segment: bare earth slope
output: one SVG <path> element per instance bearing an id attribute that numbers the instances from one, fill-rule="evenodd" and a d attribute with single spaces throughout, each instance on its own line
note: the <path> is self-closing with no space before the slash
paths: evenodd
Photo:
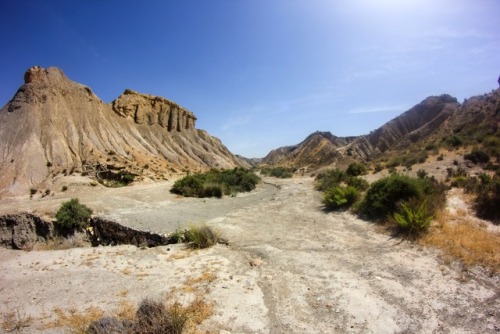
<path id="1" fill-rule="evenodd" d="M 180 223 L 207 223 L 219 228 L 231 243 L 229 247 L 220 245 L 207 250 L 189 252 L 176 245 L 143 250 L 127 246 L 29 253 L 0 249 L 0 312 L 17 309 L 24 310 L 35 319 L 25 333 L 58 333 L 64 329 L 39 329 L 54 317 L 54 306 L 82 312 L 90 306 L 100 307 L 109 314 L 115 312 L 121 302 L 137 302 L 144 297 L 162 297 L 168 295 L 182 302 L 188 302 L 196 291 L 181 288 L 187 281 L 198 282 L 193 288 L 214 304 L 214 315 L 202 324 L 202 328 L 217 333 L 221 328 L 234 333 L 495 333 L 500 325 L 499 277 L 488 277 L 478 269 L 473 272 L 465 272 L 440 262 L 437 252 L 419 247 L 375 232 L 374 226 L 347 213 L 326 213 L 322 211 L 320 193 L 314 190 L 311 178 L 296 178 L 287 180 L 274 180 L 280 187 L 262 186 L 253 194 L 219 200 L 216 211 L 209 209 L 213 204 L 202 199 L 179 199 L 163 190 L 164 184 L 139 185 L 115 190 L 95 189 L 91 206 L 95 209 L 101 199 L 107 205 L 114 202 L 117 206 L 109 206 L 106 214 L 122 218 L 132 226 L 162 230 L 162 216 L 168 222 L 171 218 L 164 209 L 175 200 L 179 209 L 172 213 Z M 35 207 L 51 203 L 57 199 L 33 200 Z M 135 203 L 134 210 L 123 210 L 126 205 L 116 199 L 124 199 L 124 203 Z M 204 221 L 198 213 L 206 212 L 208 207 L 209 215 Z M 214 274 L 216 279 L 204 281 L 201 277 L 212 277 L 206 273 Z M 250 266 L 251 259 L 261 259 L 263 263 L 252 261 L 258 266 Z M 190 208 L 190 213 L 181 214 L 183 208 Z M 138 217 L 142 212 L 147 219 L 142 220 Z"/>
<path id="2" fill-rule="evenodd" d="M 25 73 L 25 84 L 20 88 L 11 101 L 0 110 L 0 198 L 13 195 L 28 194 L 30 187 L 41 187 L 55 175 L 71 171 L 83 173 L 86 166 L 107 165 L 117 168 L 126 168 L 131 172 L 141 175 L 145 173 L 163 177 L 175 170 L 186 169 L 204 169 L 212 167 L 229 168 L 243 164 L 221 142 L 204 131 L 195 128 L 196 118 L 193 113 L 164 98 L 127 90 L 111 104 L 105 104 L 87 87 L 68 79 L 60 69 L 33 67 Z"/>

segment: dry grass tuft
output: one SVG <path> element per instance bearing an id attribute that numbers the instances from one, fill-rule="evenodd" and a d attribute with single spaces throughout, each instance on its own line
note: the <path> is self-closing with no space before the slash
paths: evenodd
<path id="1" fill-rule="evenodd" d="M 213 314 L 213 304 L 205 302 L 202 297 L 197 297 L 190 305 L 186 307 L 182 307 L 182 312 L 186 315 L 187 319 L 184 328 L 184 333 L 189 334 L 194 334 L 199 332 L 196 329 L 196 327 Z"/>
<path id="2" fill-rule="evenodd" d="M 136 312 L 136 308 L 133 304 L 128 301 L 120 301 L 120 305 L 119 309 L 116 314 L 116 315 L 119 319 L 126 320 L 133 320 L 135 317 Z"/>
<path id="3" fill-rule="evenodd" d="M 470 221 L 467 216 L 460 212 L 455 215 L 451 215 L 448 211 L 440 211 L 436 217 L 436 223 L 430 228 L 428 233 L 419 239 L 420 244 L 433 246 L 440 249 L 447 255 L 460 260 L 467 266 L 481 265 L 496 273 L 500 273 L 500 234 L 488 231 L 485 227 L 477 223 Z"/>
<path id="4" fill-rule="evenodd" d="M 33 246 L 33 250 L 37 251 L 60 250 L 64 250 L 68 249 L 77 248 L 90 247 L 91 245 L 89 241 L 87 236 L 83 233 L 76 233 L 68 237 L 57 236 L 44 242 L 38 242 Z"/>
<path id="5" fill-rule="evenodd" d="M 12 332 L 16 332 L 22 330 L 22 329 L 30 326 L 33 320 L 32 316 L 28 316 L 23 312 L 19 310 L 11 311 L 3 315 L 3 319 L 1 328 L 7 333 Z"/>
<path id="6" fill-rule="evenodd" d="M 81 313 L 77 310 L 73 308 L 65 311 L 60 308 L 55 308 L 54 311 L 57 317 L 57 319 L 49 325 L 49 328 L 54 328 L 65 327 L 69 329 L 69 333 L 74 334 L 86 334 L 88 327 L 90 323 L 103 317 L 104 313 L 101 309 L 94 307 L 88 307 L 85 311 Z"/>

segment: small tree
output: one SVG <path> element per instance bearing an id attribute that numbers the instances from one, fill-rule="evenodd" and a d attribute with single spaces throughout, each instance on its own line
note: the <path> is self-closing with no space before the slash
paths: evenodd
<path id="1" fill-rule="evenodd" d="M 73 232 L 76 230 L 85 228 L 89 223 L 90 217 L 91 219 L 92 210 L 86 206 L 80 203 L 77 198 L 73 198 L 68 201 L 63 203 L 61 207 L 56 214 L 56 218 L 57 224 L 61 231 L 69 232 Z"/>

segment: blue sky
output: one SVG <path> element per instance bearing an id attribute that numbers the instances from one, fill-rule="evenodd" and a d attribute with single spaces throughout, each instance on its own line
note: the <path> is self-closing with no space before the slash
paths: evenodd
<path id="1" fill-rule="evenodd" d="M 88 85 L 104 102 L 110 102 L 127 88 L 172 99 L 195 113 L 198 118 L 197 126 L 220 138 L 232 152 L 249 157 L 262 157 L 274 148 L 298 143 L 315 130 L 329 131 L 338 136 L 366 134 L 429 96 L 448 93 L 462 100 L 473 95 L 486 93 L 498 87 L 497 80 L 500 73 L 500 0 L 268 0 L 98 1 L 2 0 L 0 4 L 0 44 L 2 48 L 0 59 L 0 105 L 7 103 L 22 83 L 25 70 L 34 65 L 60 67 L 72 80 Z"/>

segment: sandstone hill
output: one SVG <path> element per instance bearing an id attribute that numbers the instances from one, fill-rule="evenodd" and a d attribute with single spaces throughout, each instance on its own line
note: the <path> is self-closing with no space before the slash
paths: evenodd
<path id="1" fill-rule="evenodd" d="M 23 194 L 28 194 L 29 190 L 45 184 L 58 175 L 76 173 L 91 174 L 103 169 L 126 170 L 139 176 L 143 175 L 153 178 L 165 178 L 169 175 L 180 171 L 211 168 L 228 168 L 243 165 L 244 161 L 238 159 L 216 138 L 209 135 L 206 131 L 195 128 L 196 115 L 175 103 L 162 97 L 143 94 L 127 90 L 110 104 L 103 103 L 88 87 L 68 79 L 60 69 L 52 67 L 46 69 L 36 66 L 29 69 L 24 76 L 25 84 L 21 86 L 13 98 L 0 111 L 0 197 Z"/>
<path id="2" fill-rule="evenodd" d="M 487 94 L 470 98 L 461 104 L 453 97 L 449 95 L 433 96 L 427 98 L 407 111 L 367 135 L 356 137 L 340 138 L 333 135 L 329 132 L 316 132 L 310 135 L 300 144 L 279 148 L 272 151 L 262 160 L 262 164 L 283 165 L 301 167 L 317 168 L 334 164 L 346 164 L 355 159 L 367 161 L 379 157 L 385 153 L 404 150 L 421 146 L 426 143 L 433 142 L 438 144 L 450 136 L 457 135 L 471 139 L 485 133 L 498 134 L 498 127 L 500 123 L 500 88 Z"/>

